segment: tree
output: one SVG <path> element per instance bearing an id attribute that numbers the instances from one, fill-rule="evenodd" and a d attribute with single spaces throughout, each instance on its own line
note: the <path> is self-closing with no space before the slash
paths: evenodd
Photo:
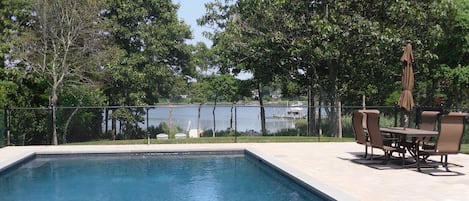
<path id="1" fill-rule="evenodd" d="M 11 0 L 9 1 L 1 1 L 0 4 L 0 75 L 0 106 L 3 106 L 7 105 L 14 106 L 26 105 L 30 99 L 24 95 L 29 91 L 22 83 L 29 77 L 25 76 L 25 72 L 15 68 L 11 68 L 14 62 L 11 60 L 11 56 L 9 53 L 13 46 L 13 41 L 15 41 L 18 33 L 22 32 L 22 30 L 26 25 L 27 19 L 29 15 L 28 11 L 31 5 L 29 1 L 15 0 Z"/>
<path id="2" fill-rule="evenodd" d="M 201 109 L 202 105 L 206 103 L 208 99 L 208 97 L 207 90 L 208 92 L 210 86 L 208 82 L 203 82 L 201 79 L 197 82 L 191 83 L 191 85 L 189 93 L 189 97 L 191 98 L 191 102 L 194 103 L 200 103 L 198 104 L 197 123 L 197 132 L 201 131 L 200 130 L 200 121 Z"/>
<path id="3" fill-rule="evenodd" d="M 173 4 L 170 0 L 160 0 L 138 1 L 129 0 L 121 1 L 114 1 L 108 0 L 108 7 L 102 15 L 109 20 L 109 37 L 117 53 L 113 57 L 113 62 L 108 63 L 105 68 L 105 94 L 109 97 L 110 105 L 151 105 L 157 103 L 159 98 L 170 96 L 171 90 L 178 76 L 185 78 L 184 74 L 189 74 L 193 71 L 190 62 L 191 50 L 189 45 L 185 44 L 185 40 L 191 37 L 189 27 L 177 18 L 177 12 L 178 6 Z M 115 130 L 115 120 L 113 120 L 113 130 Z"/>
<path id="4" fill-rule="evenodd" d="M 48 83 L 49 91 L 49 105 L 52 111 L 52 123 L 53 131 L 52 144 L 58 145 L 57 135 L 56 108 L 59 102 L 59 94 L 63 90 L 65 81 L 75 80 L 79 83 L 91 83 L 88 75 L 96 70 L 97 66 L 90 64 L 93 59 L 89 59 L 96 55 L 99 49 L 100 39 L 103 35 L 97 26 L 100 25 L 98 15 L 101 10 L 100 2 L 86 0 L 76 1 L 65 1 L 55 0 L 51 1 L 39 0 L 33 1 L 30 19 L 28 29 L 19 36 L 17 47 L 15 54 L 16 58 L 21 61 L 18 65 L 23 67 L 27 70 L 31 69 L 38 76 L 42 76 L 44 80 Z"/>
<path id="5" fill-rule="evenodd" d="M 432 82 L 429 86 L 431 94 L 429 101 L 434 101 L 434 98 L 439 99 L 444 99 L 444 103 L 447 107 L 466 108 L 469 106 L 469 39 L 469 0 L 456 0 L 453 12 L 449 12 L 449 19 L 443 25 L 444 37 L 436 49 L 438 56 L 438 60 L 429 73 L 431 74 Z M 433 102 L 433 104 L 438 104 L 438 102 Z"/>
<path id="6" fill-rule="evenodd" d="M 216 125 L 216 115 L 215 111 L 216 109 L 217 103 L 220 99 L 225 100 L 231 100 L 230 98 L 234 97 L 234 96 L 238 90 L 235 79 L 232 75 L 228 74 L 223 74 L 221 75 L 215 75 L 211 78 L 209 82 L 210 89 L 209 91 L 210 97 L 214 102 L 212 113 L 213 117 L 213 127 L 212 131 L 213 137 L 215 137 Z"/>
<path id="7" fill-rule="evenodd" d="M 114 57 L 117 61 L 110 64 L 106 69 L 106 73 L 111 74 L 106 81 L 108 94 L 111 93 L 119 97 L 111 100 L 113 104 L 136 105 L 157 103 L 159 98 L 164 97 L 168 97 L 173 83 L 173 77 L 183 74 L 190 74 L 192 67 L 190 64 L 190 46 L 184 43 L 186 39 L 190 38 L 191 34 L 188 26 L 181 21 L 178 20 L 176 12 L 178 7 L 167 0 L 154 0 L 142 2 L 141 1 L 109 1 L 107 10 L 104 15 L 109 20 L 111 32 L 109 36 L 112 43 L 116 44 L 116 48 L 120 50 L 118 55 Z"/>
<path id="8" fill-rule="evenodd" d="M 191 103 L 198 103 L 197 126 L 197 132 L 201 131 L 200 130 L 200 118 L 202 105 L 208 101 L 209 96 L 207 92 L 211 88 L 207 80 L 207 73 L 211 67 L 213 58 L 212 50 L 207 47 L 206 44 L 199 42 L 193 48 L 192 57 L 191 62 L 196 68 L 198 72 L 194 74 L 194 81 L 189 84 L 190 86 L 189 96 L 191 99 Z"/>
<path id="9" fill-rule="evenodd" d="M 26 25 L 26 20 L 29 15 L 27 11 L 30 7 L 29 1 L 15 0 L 11 0 L 9 1 L 1 1 L 0 4 L 0 56 L 1 60 L 0 65 L 0 69 L 4 68 L 6 63 L 9 62 L 8 57 L 9 57 L 8 53 L 13 45 L 8 41 L 12 40 L 16 33 L 20 32 L 22 27 Z"/>
<path id="10" fill-rule="evenodd" d="M 261 93 L 263 85 L 267 85 L 272 81 L 275 69 L 271 59 L 275 57 L 266 57 L 263 44 L 264 40 L 268 40 L 268 38 L 261 38 L 264 33 L 269 33 L 269 29 L 260 31 L 252 28 L 253 21 L 256 21 L 256 27 L 267 28 L 273 23 L 262 24 L 265 22 L 258 23 L 258 18 L 262 18 L 261 14 L 256 16 L 248 15 L 257 9 L 266 10 L 255 6 L 260 5 L 264 5 L 260 2 L 239 1 L 235 4 L 232 4 L 231 1 L 216 1 L 206 5 L 207 10 L 207 14 L 197 21 L 203 25 L 214 25 L 215 33 L 212 37 L 214 41 L 213 49 L 219 57 L 216 62 L 219 63 L 220 71 L 226 73 L 231 71 L 235 73 L 239 73 L 241 69 L 253 73 L 257 90 Z M 261 128 L 263 135 L 267 132 L 265 124 L 265 114 L 262 96 L 259 96 L 261 123 Z M 251 6 L 250 3 L 259 3 Z"/>
<path id="11" fill-rule="evenodd" d="M 98 138 L 102 132 L 101 124 L 96 122 L 101 122 L 102 116 L 102 110 L 94 108 L 85 108 L 88 106 L 103 106 L 106 100 L 101 90 L 97 87 L 92 88 L 88 86 L 78 85 L 68 85 L 67 90 L 64 90 L 61 94 L 61 104 L 69 107 L 64 107 L 58 110 L 58 129 L 62 134 L 60 139 L 61 143 L 84 141 Z"/>
<path id="12" fill-rule="evenodd" d="M 373 96 L 373 102 L 383 104 L 387 94 L 400 89 L 397 75 L 399 64 L 399 55 L 402 54 L 401 47 L 406 40 L 411 40 L 417 48 L 415 54 L 419 56 L 419 67 L 422 72 L 427 72 L 430 64 L 434 61 L 436 45 L 441 38 L 441 24 L 447 19 L 445 14 L 451 7 L 451 2 L 443 1 L 422 2 L 418 1 L 387 1 L 375 2 L 367 0 L 353 1 L 302 1 L 298 0 L 282 1 L 240 0 L 233 4 L 228 1 L 223 4 L 220 0 L 208 5 L 207 15 L 201 18 L 200 24 L 216 25 L 220 27 L 213 36 L 214 47 L 221 51 L 220 55 L 224 56 L 228 67 L 238 67 L 251 71 L 258 82 L 259 89 L 264 85 L 275 80 L 299 82 L 298 86 L 305 86 L 313 95 L 323 91 L 325 100 L 333 106 L 328 116 L 332 122 L 329 133 L 340 136 L 338 125 L 338 110 L 343 97 L 352 97 L 347 101 L 362 100 L 354 97 L 355 93 Z M 428 78 L 426 74 L 419 79 Z M 415 91 L 420 92 L 419 87 Z"/>

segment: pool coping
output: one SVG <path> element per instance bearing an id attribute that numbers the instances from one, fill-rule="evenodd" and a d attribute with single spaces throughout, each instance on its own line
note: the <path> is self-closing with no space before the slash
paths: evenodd
<path id="1" fill-rule="evenodd" d="M 304 187 L 318 194 L 325 199 L 330 200 L 359 200 L 334 187 L 325 184 L 317 180 L 297 169 L 279 160 L 264 153 L 260 150 L 246 145 L 253 145 L 251 144 L 206 144 L 201 146 L 193 145 L 182 147 L 179 145 L 174 146 L 168 145 L 88 145 L 54 146 L 38 146 L 16 147 L 5 147 L 0 150 L 0 157 L 3 151 L 10 149 L 15 153 L 3 160 L 0 158 L 0 172 L 7 170 L 21 163 L 38 155 L 53 155 L 76 154 L 120 154 L 143 153 L 152 153 L 173 154 L 189 152 L 192 154 L 196 153 L 203 154 L 226 153 L 243 153 L 254 157 L 295 181 Z"/>
<path id="2" fill-rule="evenodd" d="M 256 153 L 255 149 L 251 148 L 250 150 L 249 148 L 245 151 L 253 156 L 261 160 L 268 165 L 273 168 L 280 172 L 284 175 L 292 179 L 304 187 L 318 194 L 323 198 L 329 200 L 343 200 L 352 201 L 359 200 L 349 195 L 334 187 L 327 185 L 300 171 L 272 157 L 266 155 L 261 152 Z"/>

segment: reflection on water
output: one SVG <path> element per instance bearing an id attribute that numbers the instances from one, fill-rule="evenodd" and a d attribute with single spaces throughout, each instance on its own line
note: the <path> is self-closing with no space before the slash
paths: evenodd
<path id="1" fill-rule="evenodd" d="M 217 131 L 230 129 L 230 120 L 233 119 L 232 128 L 240 132 L 253 130 L 259 133 L 261 129 L 260 106 L 235 106 L 232 111 L 231 105 L 217 105 L 215 112 L 215 122 Z M 157 126 L 164 121 L 168 125 L 170 121 L 170 116 L 172 116 L 172 124 L 177 126 L 186 131 L 190 129 L 196 129 L 197 125 L 198 105 L 174 105 L 170 107 L 167 105 L 162 106 L 158 106 L 149 110 L 148 121 L 148 126 Z M 265 106 L 266 126 L 268 132 L 276 132 L 280 130 L 294 128 L 296 120 L 292 118 L 276 118 L 273 116 L 280 116 L 286 114 L 288 108 L 283 106 Z M 213 105 L 205 105 L 201 107 L 200 122 L 200 129 L 207 130 L 213 128 Z M 143 128 L 146 128 L 147 124 L 144 122 L 139 125 Z M 303 108 L 305 115 L 307 109 L 305 105 Z M 172 115 L 170 115 L 170 108 L 172 108 Z M 146 116 L 143 117 L 146 122 Z"/>

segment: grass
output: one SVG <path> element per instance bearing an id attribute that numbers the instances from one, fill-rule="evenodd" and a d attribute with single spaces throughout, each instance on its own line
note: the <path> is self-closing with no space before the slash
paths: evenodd
<path id="1" fill-rule="evenodd" d="M 258 143 L 281 142 L 318 142 L 318 139 L 317 137 L 308 137 L 286 136 L 241 136 L 236 139 L 233 137 L 218 137 L 214 138 L 210 137 L 197 138 L 183 139 L 175 139 L 161 140 L 151 139 L 150 144 L 187 144 L 196 143 L 200 144 L 205 143 L 236 143 L 234 142 L 243 143 Z M 104 139 L 106 140 L 100 140 L 84 142 L 76 143 L 70 143 L 67 145 L 110 145 L 133 144 L 148 144 L 147 139 L 125 140 L 115 140 L 115 141 Z M 352 138 L 342 138 L 324 137 L 319 138 L 319 142 L 353 142 L 355 140 Z M 461 144 L 461 153 L 469 154 L 469 144 Z"/>
<path id="2" fill-rule="evenodd" d="M 161 140 L 151 139 L 151 144 L 176 144 L 207 143 L 236 143 L 234 142 L 243 143 L 257 143 L 280 142 L 319 142 L 317 137 L 308 137 L 286 136 L 241 136 L 236 138 L 234 137 L 218 137 L 214 138 L 210 137 L 195 138 L 181 139 L 175 139 Z M 108 145 L 131 144 L 147 144 L 147 139 L 125 140 L 116 140 L 114 141 L 105 139 L 107 140 L 101 140 L 84 142 L 76 143 L 71 143 L 68 145 Z M 325 137 L 321 137 L 319 140 L 321 142 L 351 142 L 355 140 L 352 138 L 339 138 Z"/>
<path id="3" fill-rule="evenodd" d="M 462 144 L 461 147 L 461 153 L 468 154 L 469 154 L 469 144 Z"/>

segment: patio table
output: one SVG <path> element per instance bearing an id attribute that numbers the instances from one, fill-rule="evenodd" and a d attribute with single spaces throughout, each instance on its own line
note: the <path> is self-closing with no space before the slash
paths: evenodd
<path id="1" fill-rule="evenodd" d="M 419 160 L 415 157 L 417 156 L 416 154 L 419 150 L 419 144 L 416 139 L 421 139 L 425 137 L 437 137 L 438 135 L 438 131 L 433 131 L 417 129 L 413 128 L 397 127 L 383 127 L 379 129 L 383 133 L 387 133 L 395 136 L 399 138 L 400 140 L 400 144 L 405 146 L 409 152 L 415 160 Z M 405 142 L 408 138 L 412 139 L 410 143 L 402 143 Z"/>
<path id="2" fill-rule="evenodd" d="M 438 131 L 434 131 L 424 130 L 414 128 L 396 127 L 386 127 L 388 128 L 382 127 L 384 128 L 380 128 L 381 133 L 382 132 L 391 134 L 399 136 L 403 136 L 412 138 L 423 137 L 435 137 L 438 135 Z"/>

